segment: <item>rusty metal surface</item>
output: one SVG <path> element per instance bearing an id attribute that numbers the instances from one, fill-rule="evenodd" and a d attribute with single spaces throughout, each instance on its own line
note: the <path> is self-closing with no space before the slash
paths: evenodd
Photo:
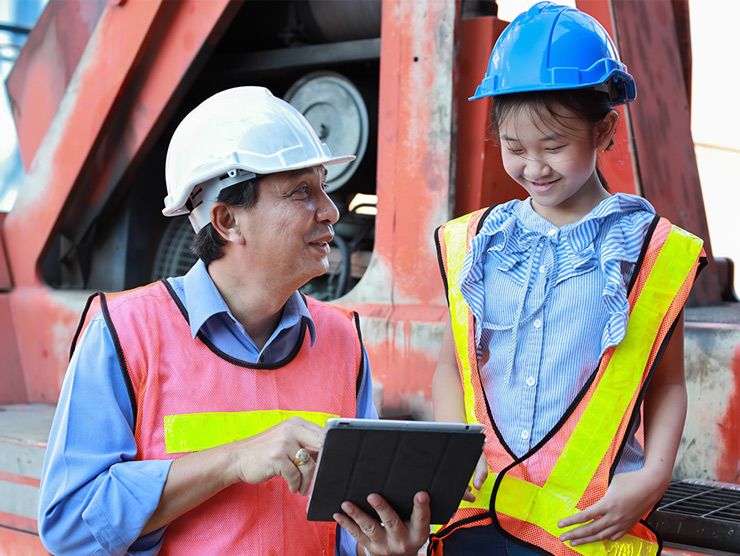
<path id="1" fill-rule="evenodd" d="M 686 377 L 689 398 L 688 414 L 674 473 L 675 479 L 703 479 L 740 484 L 740 383 L 740 304 L 728 303 L 720 306 L 687 309 L 685 329 Z"/>
<path id="2" fill-rule="evenodd" d="M 495 17 L 480 17 L 462 21 L 456 63 L 456 73 L 458 77 L 456 102 L 458 107 L 455 195 L 455 215 L 461 215 L 483 207 L 501 203 L 516 198 L 523 198 L 526 192 L 507 175 L 503 168 L 499 144 L 490 127 L 491 98 L 474 101 L 468 101 L 485 73 L 493 45 L 508 23 Z"/>
<path id="3" fill-rule="evenodd" d="M 21 189 L 13 212 L 7 216 L 4 233 L 16 288 L 10 293 L 10 304 L 27 392 L 31 401 L 53 402 L 57 397 L 62 375 L 66 367 L 68 348 L 86 293 L 55 292 L 41 283 L 38 268 L 45 249 L 61 217 L 70 206 L 69 200 L 83 190 L 89 192 L 88 203 L 99 206 L 142 147 L 155 138 L 154 131 L 164 110 L 187 81 L 190 66 L 214 46 L 215 37 L 240 5 L 226 1 L 199 2 L 194 0 L 168 4 L 162 11 L 160 1 L 130 0 L 121 6 L 108 3 L 96 26 L 57 112 Z"/>
<path id="4" fill-rule="evenodd" d="M 641 191 L 634 152 L 634 146 L 630 123 L 630 114 L 623 106 L 615 108 L 619 114 L 618 126 L 614 138 L 614 146 L 608 151 L 600 154 L 598 162 L 599 168 L 606 179 L 609 190 L 613 193 L 641 194 Z M 618 45 L 618 50 L 622 51 L 617 28 L 614 24 L 610 6 L 612 0 L 576 0 L 576 6 L 599 21 Z M 631 70 L 630 62 L 622 56 L 622 58 Z M 638 95 L 641 90 L 638 82 Z"/>
<path id="5" fill-rule="evenodd" d="M 6 293 L 0 293 L 0 353 L 2 357 L 0 361 L 0 403 L 25 403 L 28 399 L 25 384 L 24 374 L 21 365 L 16 337 L 15 323 L 10 309 L 10 296 Z"/>
<path id="6" fill-rule="evenodd" d="M 621 55 L 637 82 L 638 98 L 629 108 L 640 178 L 641 194 L 649 200 L 660 214 L 680 226 L 703 238 L 710 263 L 694 287 L 690 301 L 691 305 L 713 305 L 721 302 L 721 288 L 711 255 L 711 247 L 690 125 L 690 110 L 686 90 L 683 86 L 684 78 L 675 18 L 671 0 L 653 0 L 649 2 L 635 2 L 624 0 L 613 0 L 612 4 Z"/>
<path id="7" fill-rule="evenodd" d="M 689 0 L 671 0 L 675 21 L 675 26 L 678 39 L 680 59 L 686 93 L 689 104 L 691 106 L 692 70 L 693 61 L 692 57 Z"/>
<path id="8" fill-rule="evenodd" d="M 452 215 L 450 184 L 453 155 L 454 67 L 456 7 L 454 2 L 408 2 L 404 0 L 384 0 L 382 8 L 377 186 L 378 204 L 374 256 L 360 283 L 339 303 L 358 308 L 362 317 L 364 338 L 375 376 L 384 386 L 384 405 L 396 411 L 411 411 L 428 414 L 431 378 L 441 337 L 441 322 L 446 312 L 443 287 L 438 274 L 432 231 Z"/>
<path id="9" fill-rule="evenodd" d="M 24 165 L 27 170 L 48 129 L 96 24 L 106 6 L 106 0 L 50 0 L 31 33 L 6 82 L 18 134 L 19 147 Z"/>

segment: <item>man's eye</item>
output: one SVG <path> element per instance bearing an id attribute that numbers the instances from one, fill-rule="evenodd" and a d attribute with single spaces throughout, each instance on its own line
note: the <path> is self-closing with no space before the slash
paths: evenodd
<path id="1" fill-rule="evenodd" d="M 308 185 L 302 185 L 293 191 L 293 195 L 296 196 L 300 197 L 304 197 L 308 195 L 310 191 Z"/>
<path id="2" fill-rule="evenodd" d="M 508 148 L 508 151 L 512 154 L 516 155 L 520 155 L 524 153 L 523 149 L 518 149 Z"/>

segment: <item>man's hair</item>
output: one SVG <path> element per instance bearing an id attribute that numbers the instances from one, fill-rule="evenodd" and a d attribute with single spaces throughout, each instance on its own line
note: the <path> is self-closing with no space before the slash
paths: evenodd
<path id="1" fill-rule="evenodd" d="M 198 232 L 192 241 L 190 248 L 193 253 L 207 265 L 220 258 L 224 255 L 223 248 L 226 242 L 213 227 L 210 222 Z M 259 176 L 246 181 L 229 187 L 222 190 L 217 197 L 217 201 L 228 205 L 247 209 L 253 207 L 258 201 L 258 191 L 257 184 Z"/>

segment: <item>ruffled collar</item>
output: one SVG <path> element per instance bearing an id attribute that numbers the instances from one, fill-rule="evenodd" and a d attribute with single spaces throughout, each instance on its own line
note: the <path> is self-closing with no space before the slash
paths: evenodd
<path id="1" fill-rule="evenodd" d="M 483 259 L 486 254 L 494 258 L 497 268 L 521 284 L 526 284 L 531 277 L 531 261 L 536 246 L 543 241 L 550 241 L 555 249 L 555 267 L 548 270 L 550 288 L 569 278 L 587 271 L 598 265 L 606 278 L 602 298 L 610 317 L 602 340 L 602 348 L 617 344 L 624 336 L 629 309 L 622 262 L 635 263 L 639 255 L 642 241 L 634 241 L 636 227 L 646 228 L 655 212 L 649 202 L 640 197 L 619 193 L 611 196 L 601 202 L 579 221 L 558 228 L 533 210 L 530 198 L 524 201 L 514 200 L 495 207 L 488 215 L 479 232 L 472 240 L 461 270 L 461 291 L 476 319 L 476 343 L 480 342 L 484 303 L 483 270 Z M 606 231 L 599 234 L 606 223 Z"/>

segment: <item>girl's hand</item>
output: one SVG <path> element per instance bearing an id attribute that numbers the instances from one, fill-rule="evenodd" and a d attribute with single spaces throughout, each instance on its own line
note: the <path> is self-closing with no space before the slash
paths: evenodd
<path id="1" fill-rule="evenodd" d="M 598 502 L 583 511 L 561 520 L 558 524 L 560 528 L 582 523 L 587 523 L 560 536 L 561 541 L 570 541 L 573 546 L 609 539 L 617 540 L 630 530 L 662 496 L 668 483 L 658 478 L 659 475 L 644 468 L 634 472 L 615 474 L 605 496 Z"/>
<path id="2" fill-rule="evenodd" d="M 488 474 L 488 469 L 486 460 L 484 455 L 482 454 L 479 459 L 473 477 L 473 486 L 479 490 L 487 478 Z M 462 500 L 470 502 L 475 502 L 475 497 L 470 486 L 468 486 Z"/>

